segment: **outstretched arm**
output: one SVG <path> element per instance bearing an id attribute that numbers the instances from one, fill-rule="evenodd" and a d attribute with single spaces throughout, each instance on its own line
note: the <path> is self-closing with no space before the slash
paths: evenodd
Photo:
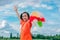
<path id="1" fill-rule="evenodd" d="M 16 6 L 14 6 L 14 11 L 15 9 L 16 15 L 17 15 L 19 20 L 20 20 L 20 16 L 18 12 L 18 10 Z"/>

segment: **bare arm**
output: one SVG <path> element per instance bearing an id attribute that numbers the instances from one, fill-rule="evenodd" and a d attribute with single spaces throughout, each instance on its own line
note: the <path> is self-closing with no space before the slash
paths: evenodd
<path id="1" fill-rule="evenodd" d="M 20 20 L 20 16 L 18 12 L 18 10 L 16 6 L 14 6 L 14 11 L 15 9 L 16 15 L 17 15 L 19 20 Z"/>

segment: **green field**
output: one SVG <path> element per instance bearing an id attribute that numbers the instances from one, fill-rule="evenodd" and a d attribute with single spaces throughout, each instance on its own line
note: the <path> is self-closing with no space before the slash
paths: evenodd
<path id="1" fill-rule="evenodd" d="M 0 39 L 1 40 L 20 40 L 18 39 Z M 35 40 L 49 40 L 47 39 L 32 39 Z"/>

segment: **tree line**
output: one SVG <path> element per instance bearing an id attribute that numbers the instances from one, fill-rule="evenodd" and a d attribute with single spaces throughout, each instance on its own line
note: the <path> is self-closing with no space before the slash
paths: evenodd
<path id="1" fill-rule="evenodd" d="M 60 35 L 57 34 L 53 36 L 52 35 L 48 36 L 37 34 L 37 36 L 32 36 L 33 39 L 47 39 L 56 40 L 60 40 Z"/>
<path id="2" fill-rule="evenodd" d="M 60 35 L 57 34 L 53 36 L 52 35 L 48 36 L 43 35 L 39 34 L 35 35 L 37 36 L 33 36 L 32 34 L 32 38 L 35 39 L 51 39 L 56 40 L 60 40 Z M 10 37 L 8 38 L 13 39 L 20 39 L 20 36 L 18 32 L 17 35 L 13 37 L 12 35 L 14 34 L 10 33 Z M 0 39 L 2 39 L 6 37 L 0 36 Z"/>

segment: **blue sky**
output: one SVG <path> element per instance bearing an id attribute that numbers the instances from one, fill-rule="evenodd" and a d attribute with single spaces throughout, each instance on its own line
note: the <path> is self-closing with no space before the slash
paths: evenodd
<path id="1" fill-rule="evenodd" d="M 1 34 L 4 35 L 5 33 L 8 34 L 11 32 L 9 31 L 4 29 L 4 31 L 3 28 L 7 26 L 6 25 L 10 24 L 8 25 L 12 27 L 11 28 L 19 33 L 20 31 L 19 27 L 20 28 L 19 26 L 20 24 L 16 14 L 13 8 L 15 4 L 18 8 L 18 12 L 20 13 L 25 12 L 23 11 L 29 12 L 30 15 L 33 11 L 37 11 L 42 12 L 42 13 L 44 16 L 46 20 L 46 21 L 47 22 L 43 23 L 43 27 L 39 28 L 36 24 L 36 28 L 34 25 L 31 30 L 32 34 L 35 34 L 33 33 L 38 34 L 36 33 L 46 35 L 51 35 L 60 34 L 60 0 L 0 0 L 0 36 Z M 1 33 L 3 32 L 4 34 Z M 40 31 L 39 32 L 39 30 L 40 30 Z"/>

